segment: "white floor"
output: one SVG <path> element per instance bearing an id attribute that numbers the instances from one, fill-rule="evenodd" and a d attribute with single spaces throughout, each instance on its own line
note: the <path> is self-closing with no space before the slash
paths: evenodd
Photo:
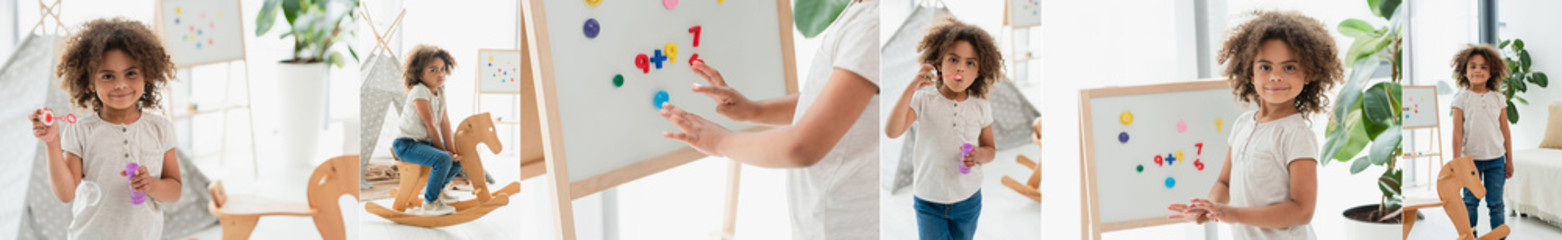
<path id="1" fill-rule="evenodd" d="M 1042 209 L 1040 204 L 1002 185 L 1001 180 L 1005 175 L 1023 182 L 1030 176 L 1031 170 L 1017 163 L 1014 158 L 1021 153 L 1036 162 L 1041 152 L 1033 143 L 1009 149 L 997 151 L 993 162 L 982 167 L 985 172 L 982 184 L 982 207 L 974 239 L 1041 239 L 1040 230 Z M 894 195 L 881 189 L 880 229 L 881 239 L 918 239 L 915 211 L 912 206 L 914 201 L 911 189 L 907 187 Z M 1043 194 L 1043 201 L 1047 201 L 1047 196 Z"/>

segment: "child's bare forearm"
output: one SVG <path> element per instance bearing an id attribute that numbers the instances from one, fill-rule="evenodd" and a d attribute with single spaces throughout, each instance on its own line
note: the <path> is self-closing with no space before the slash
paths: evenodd
<path id="1" fill-rule="evenodd" d="M 773 126 L 788 125 L 792 124 L 796 109 L 798 98 L 798 94 L 791 94 L 786 96 L 777 98 L 763 100 L 755 102 L 760 111 L 755 117 L 748 122 Z"/>
<path id="2" fill-rule="evenodd" d="M 71 169 L 69 159 L 61 149 L 58 142 L 46 144 L 48 172 L 50 180 L 51 189 L 60 202 L 68 203 L 74 200 L 75 187 L 79 184 L 81 179 L 80 175 Z"/>
<path id="3" fill-rule="evenodd" d="M 146 192 L 147 195 L 160 202 L 170 203 L 178 200 L 182 193 L 182 183 L 180 179 L 164 176 L 164 177 L 156 179 L 150 183 L 152 191 Z"/>
<path id="4" fill-rule="evenodd" d="M 1224 221 L 1265 228 L 1281 228 L 1295 226 L 1305 224 L 1311 222 L 1313 214 L 1303 207 L 1298 203 L 1294 201 L 1287 201 L 1276 204 L 1260 207 L 1232 207 L 1222 219 Z"/>

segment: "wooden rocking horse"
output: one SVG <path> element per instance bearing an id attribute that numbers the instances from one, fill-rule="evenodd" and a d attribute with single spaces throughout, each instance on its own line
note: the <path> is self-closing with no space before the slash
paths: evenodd
<path id="1" fill-rule="evenodd" d="M 393 204 L 390 209 L 373 202 L 367 203 L 365 210 L 394 222 L 410 225 L 426 227 L 439 227 L 453 225 L 472 221 L 483 216 L 497 208 L 507 205 L 509 197 L 519 192 L 518 182 L 512 182 L 497 191 L 490 192 L 486 182 L 480 177 L 474 177 L 471 182 L 476 198 L 448 204 L 456 209 L 454 213 L 446 215 L 424 215 L 405 213 L 406 209 L 420 207 L 422 202 L 418 197 L 426 185 L 430 171 L 429 167 L 401 161 L 397 158 L 397 167 L 400 174 L 399 187 L 390 191 L 391 195 L 395 196 Z M 454 161 L 460 163 L 467 176 L 485 176 L 484 169 L 476 147 L 480 143 L 487 145 L 492 153 L 496 154 L 502 150 L 502 145 L 499 141 L 489 113 L 480 113 L 464 119 L 456 128 L 453 136 L 455 152 Z"/>
<path id="2" fill-rule="evenodd" d="M 1027 182 L 1023 184 L 1008 176 L 1004 176 L 1001 181 L 1004 186 L 1008 187 L 1025 196 L 1039 203 L 1041 202 L 1041 194 L 1039 188 L 1041 173 L 1041 166 L 1038 161 L 1034 161 L 1023 155 L 1019 155 L 1015 158 L 1017 162 L 1029 168 L 1033 171 L 1029 177 Z M 1041 125 L 1042 121 L 1039 116 L 1033 123 L 1034 134 L 1032 135 L 1032 139 L 1037 145 L 1039 149 L 1041 145 Z"/>
<path id="3" fill-rule="evenodd" d="M 1484 196 L 1486 191 L 1471 157 L 1465 156 L 1446 163 L 1442 168 L 1436 184 L 1439 200 L 1411 202 L 1408 200 L 1401 209 L 1399 213 L 1391 213 L 1382 219 L 1387 219 L 1399 215 L 1405 216 L 1402 226 L 1403 239 L 1407 238 L 1415 222 L 1415 218 L 1419 209 L 1431 207 L 1442 207 L 1454 225 L 1459 234 L 1457 240 L 1478 240 L 1500 239 L 1507 236 L 1510 231 L 1507 225 L 1494 226 L 1492 231 L 1482 236 L 1473 236 L 1474 228 L 1468 221 L 1468 213 L 1461 196 L 1461 189 L 1468 189 L 1477 197 Z"/>
<path id="4" fill-rule="evenodd" d="M 347 239 L 344 222 L 337 202 L 339 197 L 345 194 L 358 198 L 358 155 L 346 155 L 333 158 L 318 166 L 308 179 L 307 191 L 308 203 L 301 203 L 278 200 L 259 195 L 227 195 L 220 181 L 215 182 L 208 188 L 212 199 L 208 205 L 208 210 L 218 217 L 222 228 L 223 238 L 227 240 L 248 239 L 261 216 L 303 216 L 312 218 L 322 239 L 334 240 Z"/>

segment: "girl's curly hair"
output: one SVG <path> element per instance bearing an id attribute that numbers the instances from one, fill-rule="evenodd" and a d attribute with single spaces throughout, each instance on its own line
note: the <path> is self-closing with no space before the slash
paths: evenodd
<path id="1" fill-rule="evenodd" d="M 1486 83 L 1487 90 L 1495 91 L 1508 78 L 1509 72 L 1509 68 L 1497 49 L 1488 44 L 1481 44 L 1479 45 L 1471 44 L 1456 54 L 1452 61 L 1452 66 L 1459 86 L 1465 88 L 1469 88 L 1471 84 L 1469 80 L 1465 76 L 1468 65 L 1474 56 L 1482 56 L 1488 68 L 1489 78 Z"/>
<path id="2" fill-rule="evenodd" d="M 454 68 L 456 64 L 454 59 L 448 51 L 435 46 L 423 44 L 415 46 L 409 55 L 403 67 L 404 72 L 403 76 L 405 83 L 406 90 L 409 90 L 416 85 L 421 83 L 422 80 L 421 73 L 424 69 L 432 60 L 437 59 L 443 60 L 446 71 Z"/>
<path id="3" fill-rule="evenodd" d="M 1228 32 L 1228 37 L 1218 55 L 1218 62 L 1227 65 L 1224 71 L 1238 100 L 1244 103 L 1261 101 L 1256 91 L 1251 84 L 1254 76 L 1253 69 L 1261 45 L 1268 40 L 1280 40 L 1288 47 L 1305 75 L 1308 81 L 1294 101 L 1294 107 L 1304 116 L 1313 113 L 1324 112 L 1329 100 L 1325 93 L 1343 78 L 1343 68 L 1341 62 L 1336 56 L 1337 50 L 1335 43 L 1324 24 L 1317 20 L 1294 11 L 1255 11 L 1253 19 L 1235 27 Z"/>
<path id="4" fill-rule="evenodd" d="M 939 19 L 937 24 L 930 28 L 918 45 L 916 49 L 922 53 L 919 60 L 923 64 L 938 66 L 940 59 L 953 49 L 956 42 L 963 41 L 968 42 L 974 48 L 978 62 L 980 75 L 974 78 L 971 86 L 966 89 L 967 93 L 981 98 L 986 98 L 991 86 L 998 80 L 1002 70 L 1002 56 L 993 38 L 985 31 L 974 25 L 963 23 L 951 17 L 946 16 Z M 943 80 L 937 80 L 935 86 L 943 88 Z M 943 75 L 942 70 L 937 70 L 939 75 Z"/>
<path id="5" fill-rule="evenodd" d="M 137 102 L 141 109 L 160 108 L 160 90 L 169 81 L 175 78 L 176 67 L 156 34 L 149 28 L 140 22 L 117 17 L 93 20 L 83 25 L 80 31 L 65 40 L 63 54 L 54 74 L 62 80 L 62 89 L 66 91 L 75 106 L 98 112 L 103 108 L 103 104 L 90 89 L 93 73 L 102 62 L 106 53 L 113 50 L 123 51 L 139 69 L 146 85 L 144 92 Z"/>

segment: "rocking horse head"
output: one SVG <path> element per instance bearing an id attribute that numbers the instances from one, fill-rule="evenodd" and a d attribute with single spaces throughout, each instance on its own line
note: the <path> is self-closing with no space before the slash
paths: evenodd
<path id="1" fill-rule="evenodd" d="M 490 114 L 485 112 L 473 115 L 465 119 L 459 124 L 454 131 L 453 136 L 458 151 L 473 151 L 470 153 L 475 153 L 476 144 L 480 143 L 488 146 L 492 153 L 497 154 L 504 148 L 498 139 Z"/>
<path id="2" fill-rule="evenodd" d="M 1448 181 L 1457 186 L 1462 186 L 1477 196 L 1485 196 L 1486 190 L 1481 181 L 1478 170 L 1474 165 L 1472 157 L 1465 156 L 1446 163 L 1440 175 L 1439 185 L 1446 184 L 1441 182 Z"/>

